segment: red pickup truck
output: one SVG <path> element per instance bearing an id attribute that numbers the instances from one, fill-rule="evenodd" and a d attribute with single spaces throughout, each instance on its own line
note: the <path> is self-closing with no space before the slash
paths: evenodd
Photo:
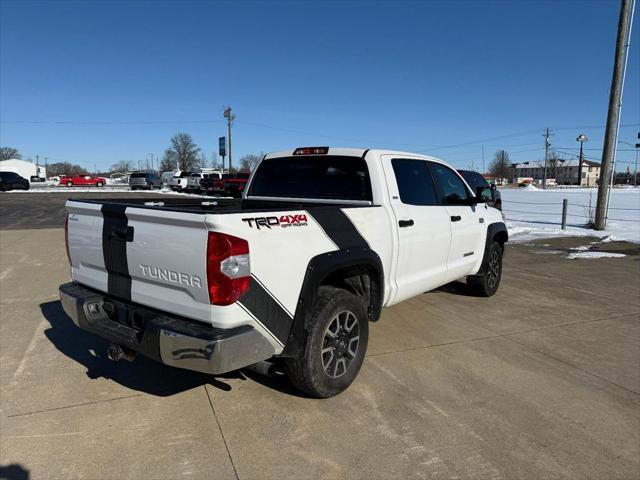
<path id="1" fill-rule="evenodd" d="M 206 177 L 200 180 L 200 189 L 205 192 L 213 194 L 234 197 L 240 197 L 248 181 L 250 174 L 248 173 L 235 173 L 233 174 L 222 174 L 222 178 L 216 178 L 212 176 Z"/>
<path id="2" fill-rule="evenodd" d="M 60 178 L 59 185 L 68 187 L 75 186 L 94 186 L 101 187 L 106 184 L 106 178 L 98 177 L 90 175 L 75 175 L 73 176 L 64 176 Z"/>

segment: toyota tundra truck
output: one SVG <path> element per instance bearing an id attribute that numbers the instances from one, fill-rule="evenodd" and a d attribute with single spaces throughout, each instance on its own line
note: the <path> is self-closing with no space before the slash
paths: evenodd
<path id="1" fill-rule="evenodd" d="M 345 148 L 307 147 L 267 154 L 253 172 L 241 199 L 188 198 L 68 200 L 65 232 L 72 282 L 59 286 L 62 307 L 77 326 L 109 340 L 111 356 L 131 358 L 138 353 L 174 367 L 209 373 L 214 375 L 269 361 L 283 370 L 298 389 L 313 397 L 330 397 L 343 391 L 353 382 L 363 362 L 368 344 L 369 323 L 379 320 L 382 309 L 458 279 L 465 279 L 469 289 L 480 297 L 494 295 L 501 280 L 503 252 L 508 236 L 501 212 L 487 205 L 484 192 L 472 190 L 456 170 L 434 157 L 402 152 Z"/>

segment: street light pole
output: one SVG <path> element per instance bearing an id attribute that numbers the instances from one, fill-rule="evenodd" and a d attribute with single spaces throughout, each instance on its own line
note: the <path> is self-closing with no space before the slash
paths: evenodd
<path id="1" fill-rule="evenodd" d="M 544 135 L 545 139 L 545 155 L 544 160 L 543 183 L 543 189 L 546 189 L 547 179 L 547 173 L 548 155 L 548 151 L 549 147 L 551 144 L 549 137 L 554 134 L 551 133 L 549 128 L 546 128 L 546 131 Z"/>
<path id="2" fill-rule="evenodd" d="M 227 137 L 228 149 L 228 170 L 231 174 L 232 164 L 232 153 L 231 132 L 231 128 L 232 124 L 236 117 L 236 115 L 232 113 L 232 110 L 230 106 L 227 106 L 224 111 L 223 117 L 227 119 L 227 133 L 228 139 Z"/>
<path id="3" fill-rule="evenodd" d="M 578 167 L 578 181 L 576 185 L 581 186 L 582 171 L 583 157 L 583 143 L 588 140 L 588 139 L 586 135 L 581 133 L 576 139 L 576 141 L 580 142 L 579 164 Z M 588 185 L 588 179 L 587 181 L 587 187 Z"/>

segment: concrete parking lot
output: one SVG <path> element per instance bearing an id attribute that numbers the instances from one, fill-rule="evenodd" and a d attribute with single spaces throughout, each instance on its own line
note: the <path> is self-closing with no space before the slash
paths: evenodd
<path id="1" fill-rule="evenodd" d="M 70 280 L 61 221 L 64 196 L 15 194 L 0 197 L 0 478 L 133 478 L 357 478 L 577 478 L 629 479 L 640 478 L 640 251 L 638 245 L 614 242 L 593 247 L 627 254 L 622 258 L 567 260 L 565 251 L 597 239 L 573 238 L 509 246 L 500 291 L 490 299 L 470 297 L 462 284 L 453 284 L 389 308 L 371 329 L 368 357 L 355 384 L 341 396 L 326 400 L 304 399 L 281 377 L 265 378 L 250 372 L 236 372 L 217 378 L 167 367 L 138 356 L 133 363 L 112 363 L 105 358 L 106 342 L 76 328 L 63 312 L 57 297 L 57 285 Z M 20 215 L 11 212 L 23 204 Z"/>

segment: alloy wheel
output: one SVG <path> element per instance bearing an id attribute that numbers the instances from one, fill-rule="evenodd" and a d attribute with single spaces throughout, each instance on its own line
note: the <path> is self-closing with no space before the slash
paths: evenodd
<path id="1" fill-rule="evenodd" d="M 327 327 L 324 334 L 322 350 L 321 349 L 322 363 L 325 373 L 331 378 L 338 378 L 344 375 L 349 369 L 358 352 L 359 338 L 359 326 L 357 318 L 351 311 L 346 310 L 336 314 Z"/>

